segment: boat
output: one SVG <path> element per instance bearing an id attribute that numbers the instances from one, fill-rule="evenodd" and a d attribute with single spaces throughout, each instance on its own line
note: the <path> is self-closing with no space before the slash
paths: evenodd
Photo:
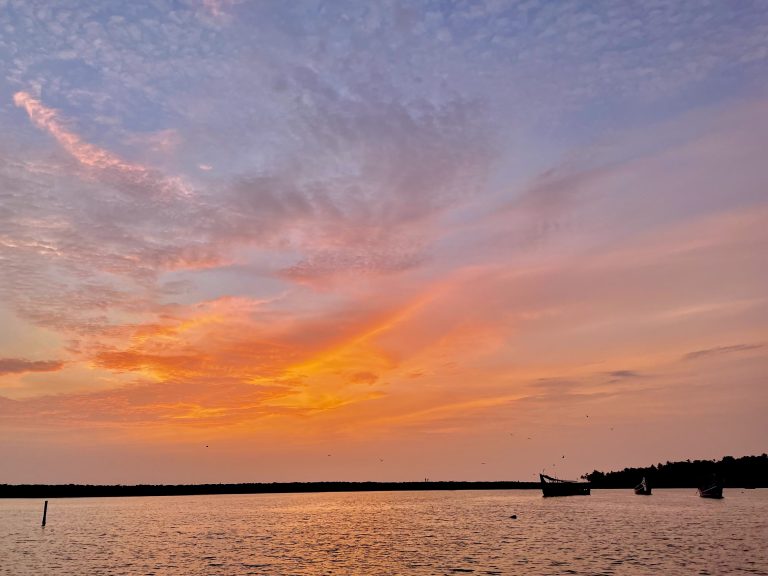
<path id="1" fill-rule="evenodd" d="M 710 480 L 702 485 L 698 489 L 698 493 L 700 497 L 706 498 L 719 499 L 723 498 L 722 492 L 723 490 L 723 482 L 718 479 L 716 475 L 713 475 Z"/>
<path id="2" fill-rule="evenodd" d="M 544 497 L 580 495 L 590 495 L 590 484 L 587 482 L 583 482 L 564 480 L 559 479 L 542 474 L 540 474 L 541 486 Z"/>
<path id="3" fill-rule="evenodd" d="M 652 495 L 652 490 L 650 486 L 645 477 L 643 477 L 641 481 L 638 485 L 634 487 L 634 491 L 636 495 Z"/>

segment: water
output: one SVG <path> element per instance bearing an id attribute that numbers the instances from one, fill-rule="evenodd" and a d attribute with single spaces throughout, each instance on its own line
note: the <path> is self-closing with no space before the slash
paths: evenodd
<path id="1" fill-rule="evenodd" d="M 577 574 L 768 574 L 768 490 L 732 490 L 721 501 L 698 498 L 693 490 L 655 490 L 652 497 L 635 496 L 631 491 L 595 490 L 592 496 L 543 499 L 538 491 L 405 492 L 318 494 L 282 494 L 50 500 L 47 527 L 39 527 L 43 505 L 41 500 L 0 500 L 0 575 L 249 575 L 290 575 Z"/>

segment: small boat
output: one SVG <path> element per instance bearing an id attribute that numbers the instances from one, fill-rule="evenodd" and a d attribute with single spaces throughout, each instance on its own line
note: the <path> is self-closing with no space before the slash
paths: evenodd
<path id="1" fill-rule="evenodd" d="M 717 478 L 714 474 L 709 481 L 698 488 L 698 493 L 700 497 L 706 498 L 719 499 L 723 498 L 722 492 L 723 490 L 723 482 Z"/>
<path id="2" fill-rule="evenodd" d="M 638 485 L 634 487 L 634 491 L 636 495 L 652 495 L 652 490 L 645 477 L 643 477 L 641 481 Z"/>
<path id="3" fill-rule="evenodd" d="M 587 482 L 582 482 L 563 480 L 540 474 L 541 486 L 544 497 L 580 495 L 590 495 L 590 484 Z"/>

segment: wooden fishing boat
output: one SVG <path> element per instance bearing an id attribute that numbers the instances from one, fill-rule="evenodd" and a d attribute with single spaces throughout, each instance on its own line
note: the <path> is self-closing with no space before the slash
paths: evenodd
<path id="1" fill-rule="evenodd" d="M 587 482 L 582 482 L 563 480 L 540 474 L 541 486 L 544 497 L 580 495 L 590 495 L 590 484 Z"/>
<path id="2" fill-rule="evenodd" d="M 723 498 L 723 482 L 713 475 L 709 481 L 698 488 L 698 493 L 700 497 L 706 498 L 719 499 Z"/>
<path id="3" fill-rule="evenodd" d="M 634 491 L 636 495 L 652 495 L 652 490 L 650 486 L 645 477 L 643 477 L 641 481 L 638 485 L 634 487 Z"/>

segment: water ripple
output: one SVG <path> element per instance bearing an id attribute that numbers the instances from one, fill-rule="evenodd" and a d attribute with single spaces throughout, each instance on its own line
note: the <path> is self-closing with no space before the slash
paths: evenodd
<path id="1" fill-rule="evenodd" d="M 51 574 L 129 575 L 146 574 L 181 576 L 245 574 L 314 576 L 324 574 L 406 575 L 467 574 L 607 574 L 768 574 L 768 490 L 729 493 L 723 502 L 702 501 L 688 490 L 655 490 L 652 498 L 637 498 L 628 491 L 596 491 L 588 498 L 543 499 L 537 492 L 410 492 L 323 494 L 292 494 L 51 500 L 46 529 L 38 526 L 42 503 L 36 500 L 0 500 L 0 576 Z"/>

